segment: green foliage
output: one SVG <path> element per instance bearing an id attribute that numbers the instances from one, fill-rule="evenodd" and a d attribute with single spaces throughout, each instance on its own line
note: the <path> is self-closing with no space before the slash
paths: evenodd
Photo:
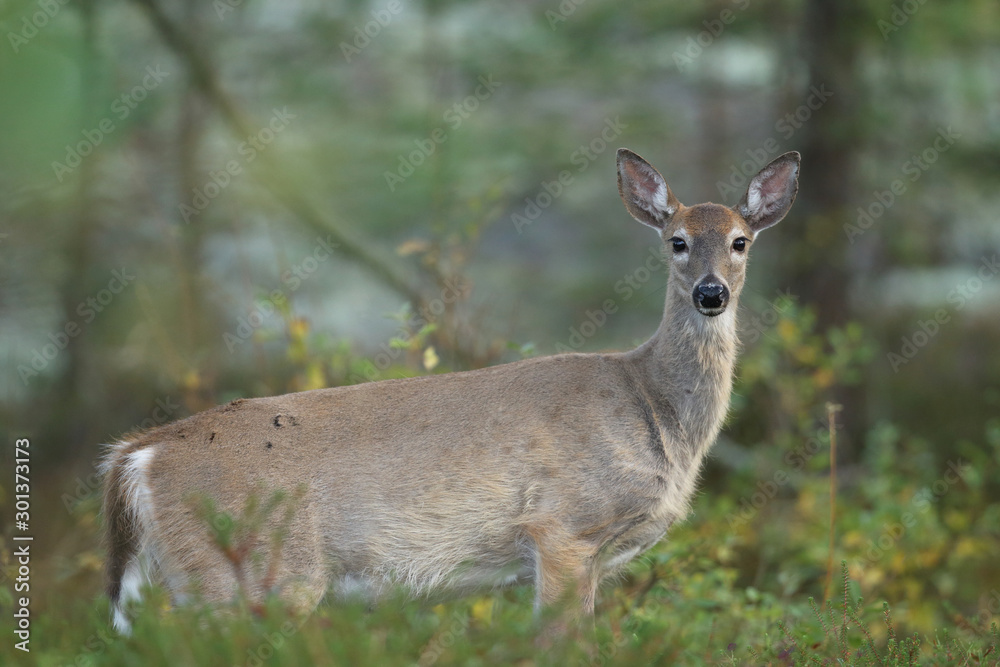
<path id="1" fill-rule="evenodd" d="M 997 665 L 1000 599 L 1000 547 L 995 538 L 1000 522 L 984 470 L 1000 461 L 997 420 L 983 424 L 983 442 L 962 444 L 958 460 L 938 461 L 935 444 L 891 422 L 878 422 L 860 437 L 845 426 L 838 429 L 840 447 L 862 438 L 866 453 L 859 463 L 841 468 L 834 527 L 835 560 L 842 561 L 840 600 L 822 605 L 829 555 L 829 425 L 824 423 L 822 406 L 857 382 L 857 370 L 870 360 L 871 345 L 863 329 L 852 323 L 820 333 L 812 310 L 789 303 L 744 353 L 732 415 L 691 520 L 675 527 L 663 542 L 633 562 L 623 579 L 603 586 L 593 626 L 556 634 L 558 609 L 535 619 L 530 588 L 524 587 L 439 603 L 393 596 L 370 609 L 356 602 L 331 602 L 306 617 L 292 615 L 275 596 L 249 605 L 245 594 L 231 610 L 191 605 L 172 609 L 163 589 L 149 589 L 130 638 L 115 637 L 109 628 L 106 599 L 97 596 L 99 555 L 93 548 L 49 556 L 61 562 L 59 580 L 39 580 L 32 657 L 39 664 L 237 664 L 522 665 L 685 664 Z M 213 542 L 241 576 L 249 566 L 267 583 L 303 489 L 290 493 L 256 487 L 242 508 L 218 508 L 209 496 L 189 498 Z M 289 324 L 288 350 L 304 366 L 330 357 L 302 324 Z M 433 324 L 399 335 L 419 354 L 401 356 L 395 367 L 402 374 L 428 373 L 423 357 Z M 73 504 L 66 531 L 95 539 L 97 503 L 93 493 Z M 0 563 L 7 578 L 17 571 L 8 545 L 0 542 Z M 345 368 L 368 360 L 335 346 Z M 2 662 L 14 655 L 9 644 L 0 648 Z M 0 631 L 8 632 L 11 618 L 2 618 Z M 530 346 L 512 346 L 523 355 L 532 353 Z M 722 475 L 725 493 L 712 481 Z M 410 321 L 404 312 L 397 318 L 404 327 Z"/>
<path id="2" fill-rule="evenodd" d="M 130 637 L 118 637 L 108 628 L 106 599 L 95 606 L 83 599 L 68 603 L 62 613 L 35 619 L 33 653 L 35 664 L 167 665 L 184 664 L 308 665 L 317 664 L 371 665 L 494 664 L 555 665 L 649 664 L 714 665 L 773 664 L 909 665 L 998 664 L 998 624 L 982 630 L 964 626 L 904 634 L 890 615 L 887 603 L 875 609 L 856 597 L 844 563 L 842 602 L 821 607 L 811 598 L 783 598 L 737 585 L 729 570 L 710 561 L 692 531 L 682 531 L 680 536 L 634 563 L 623 585 L 606 588 L 594 625 L 554 632 L 558 609 L 537 619 L 532 615 L 530 590 L 521 588 L 437 604 L 391 596 L 372 609 L 357 601 L 324 605 L 308 616 L 291 616 L 279 599 L 272 597 L 249 613 L 241 606 L 220 609 L 190 605 L 170 610 L 163 590 L 148 589 Z M 0 648 L 0 657 L 6 661 L 15 655 L 9 645 Z"/>
<path id="3" fill-rule="evenodd" d="M 290 494 L 281 488 L 268 493 L 263 484 L 259 484 L 248 496 L 240 515 L 234 517 L 230 512 L 218 510 L 213 498 L 203 493 L 188 499 L 208 531 L 211 542 L 223 555 L 232 568 L 244 599 L 249 597 L 247 569 L 252 567 L 263 591 L 271 591 L 276 583 L 276 576 L 280 561 L 283 543 L 294 520 L 296 511 L 307 489 L 303 484 Z M 283 507 L 284 511 L 280 514 L 275 514 Z M 265 529 L 269 529 L 265 537 Z"/>
<path id="4" fill-rule="evenodd" d="M 121 3 L 41 3 L 17 0 L 0 11 L 5 38 L 28 31 L 41 6 L 59 9 L 35 36 L 0 57 L 0 253 L 1 351 L 14 366 L 43 365 L 34 377 L 7 373 L 0 403 L 0 435 L 37 438 L 31 656 L 0 643 L 0 663 L 75 664 L 995 664 L 1000 593 L 1000 362 L 994 279 L 958 306 L 948 299 L 997 248 L 993 186 L 1000 171 L 995 115 L 998 6 L 994 0 L 954 3 L 902 2 L 660 3 L 656 2 L 412 3 L 349 61 L 341 50 L 386 2 L 296 3 L 275 14 L 276 3 L 164 3 L 165 16 L 205 60 L 197 75 L 145 12 Z M 227 400 L 479 367 L 552 349 L 584 314 L 611 297 L 621 306 L 585 349 L 623 349 L 653 331 L 663 302 L 659 274 L 625 300 L 614 286 L 633 274 L 654 238 L 627 220 L 614 193 L 614 147 L 630 146 L 655 161 L 683 202 L 713 199 L 771 139 L 804 155 L 799 204 L 757 247 L 743 301 L 744 344 L 729 419 L 707 468 L 693 516 L 601 594 L 595 628 L 576 637 L 550 637 L 532 616 L 529 590 L 509 590 L 443 603 L 389 599 L 373 610 L 334 603 L 305 618 L 291 618 L 277 600 L 222 613 L 194 606 L 171 610 L 164 591 L 152 588 L 130 639 L 111 637 L 102 589 L 97 487 L 87 482 L 98 445 L 140 423 L 179 418 Z M 272 567 L 298 498 L 257 489 L 246 508 L 215 508 L 210 498 L 192 499 L 212 538 L 236 569 Z M 900 194 L 892 184 L 945 126 L 963 137 Z M 287 106 L 296 117 L 252 163 L 236 149 L 247 132 L 266 128 L 272 108 Z M 913 359 L 895 369 L 885 361 L 942 307 L 947 318 Z M 389 189 L 385 177 L 438 127 L 448 134 L 405 180 Z M 138 277 L 91 321 L 76 306 L 100 294 L 120 266 Z M 110 106 L 160 64 L 170 76 L 123 118 Z M 503 85 L 456 127 L 443 116 L 491 74 Z M 8 532 L 0 535 L 0 608 L 9 608 L 18 566 Z M 758 306 L 747 296 L 760 286 L 792 286 L 802 297 Z M 594 145 L 609 120 L 620 119 L 625 131 L 581 165 L 579 149 Z M 830 559 L 847 562 L 843 600 L 827 604 Z M 222 178 L 228 184 L 190 221 L 179 210 Z M 837 506 L 830 507 L 830 430 L 838 437 Z M 574 181 L 544 207 L 538 203 L 563 169 Z M 843 234 L 863 210 L 879 212 L 859 236 Z M 797 112 L 811 117 L 789 136 L 775 123 Z M 829 105 L 807 105 L 814 84 L 834 91 Z M 510 224 L 531 202 L 540 212 L 524 230 Z M 86 153 L 69 174 L 52 170 L 79 147 Z M 10 517 L 9 479 L 0 479 L 0 516 Z M 81 328 L 66 349 L 53 352 L 69 323 Z M 834 425 L 826 422 L 828 402 L 847 406 Z M 344 235 L 326 257 L 316 239 Z M 1 614 L 0 635 L 11 637 L 11 618 Z M 161 399 L 184 407 L 158 414 Z M 242 171 L 226 177 L 230 158 Z"/>

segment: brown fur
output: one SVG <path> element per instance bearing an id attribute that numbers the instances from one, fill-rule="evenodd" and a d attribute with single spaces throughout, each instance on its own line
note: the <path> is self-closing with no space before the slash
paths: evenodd
<path id="1" fill-rule="evenodd" d="M 669 238 L 683 229 L 690 240 L 689 256 L 673 258 L 662 323 L 652 339 L 629 353 L 555 355 L 472 371 L 327 389 L 234 402 L 136 436 L 117 446 L 108 460 L 104 507 L 109 545 L 109 595 L 118 607 L 123 573 L 140 549 L 149 551 L 171 590 L 180 595 L 196 581 L 209 599 L 226 600 L 234 593 L 237 579 L 190 506 L 191 493 L 211 494 L 222 508 L 238 514 L 253 488 L 306 488 L 305 495 L 287 533 L 275 581 L 283 595 L 305 609 L 313 607 L 330 587 L 342 594 L 359 589 L 373 596 L 398 583 L 417 593 L 534 580 L 537 604 L 550 603 L 571 589 L 590 613 L 600 580 L 661 538 L 671 524 L 685 515 L 703 457 L 715 438 L 727 410 L 737 346 L 735 312 L 746 264 L 730 250 L 728 236 L 735 225 L 752 241 L 754 232 L 740 213 L 711 203 L 685 208 L 672 196 L 656 198 L 659 175 L 635 154 L 619 152 L 620 191 L 632 216 L 659 229 L 671 254 Z M 706 271 L 726 280 L 732 294 L 727 311 L 715 318 L 697 312 L 690 291 Z M 250 572 L 251 596 L 265 594 L 260 573 Z M 125 487 L 145 490 L 129 497 Z"/>
<path id="2" fill-rule="evenodd" d="M 717 230 L 724 234 L 733 226 L 739 227 L 747 238 L 753 238 L 753 232 L 746 222 L 729 208 L 719 204 L 711 203 L 705 203 L 690 207 L 683 207 L 675 217 L 675 227 L 685 227 L 694 237 L 702 237 L 706 234 Z"/>

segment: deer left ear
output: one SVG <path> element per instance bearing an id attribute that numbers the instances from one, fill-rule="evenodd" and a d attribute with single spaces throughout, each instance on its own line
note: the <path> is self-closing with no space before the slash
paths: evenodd
<path id="1" fill-rule="evenodd" d="M 799 153 L 794 151 L 783 154 L 764 167 L 750 182 L 746 192 L 735 209 L 746 221 L 755 233 L 774 225 L 784 218 L 794 201 L 798 188 L 798 176 L 801 157 Z"/>

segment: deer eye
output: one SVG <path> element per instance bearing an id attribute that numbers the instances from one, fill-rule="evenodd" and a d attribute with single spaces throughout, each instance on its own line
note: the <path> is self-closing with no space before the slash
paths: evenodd
<path id="1" fill-rule="evenodd" d="M 683 252 L 687 249 L 687 245 L 684 240 L 677 237 L 672 237 L 674 238 L 670 239 L 675 253 L 679 253 Z"/>
<path id="2" fill-rule="evenodd" d="M 739 238 L 734 241 L 732 246 L 735 251 L 740 252 L 744 252 L 746 248 L 746 244 L 747 238 Z"/>

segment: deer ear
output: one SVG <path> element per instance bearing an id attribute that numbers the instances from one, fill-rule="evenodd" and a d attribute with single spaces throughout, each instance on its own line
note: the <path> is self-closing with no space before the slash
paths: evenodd
<path id="1" fill-rule="evenodd" d="M 801 157 L 799 153 L 793 151 L 781 155 L 764 167 L 750 182 L 747 190 L 736 209 L 755 233 L 774 225 L 783 219 L 791 207 L 798 189 L 798 176 Z"/>
<path id="2" fill-rule="evenodd" d="M 618 183 L 620 195 L 630 215 L 638 221 L 660 231 L 664 229 L 681 205 L 670 190 L 663 178 L 648 162 L 630 150 L 621 147 L 617 152 Z"/>

